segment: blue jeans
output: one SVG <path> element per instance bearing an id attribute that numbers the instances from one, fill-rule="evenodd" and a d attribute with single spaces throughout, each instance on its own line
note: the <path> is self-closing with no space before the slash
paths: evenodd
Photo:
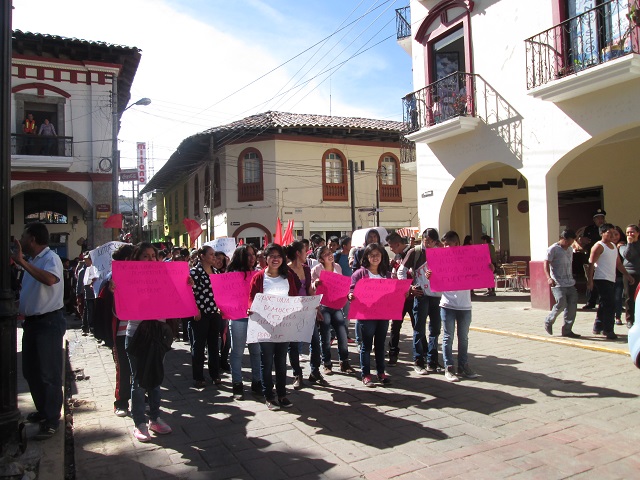
<path id="1" fill-rule="evenodd" d="M 242 383 L 242 359 L 246 344 L 247 331 L 248 325 L 248 318 L 233 320 L 229 321 L 229 328 L 231 336 L 231 346 L 230 361 L 232 381 L 233 384 Z M 260 345 L 257 343 L 248 344 L 252 377 L 252 382 L 261 382 L 261 377 L 260 368 L 261 364 L 260 353 Z"/>
<path id="2" fill-rule="evenodd" d="M 311 373 L 318 373 L 321 362 L 321 353 L 319 332 L 317 323 L 315 323 L 313 331 L 310 346 L 310 365 Z M 289 357 L 289 361 L 294 375 L 298 376 L 302 375 L 302 368 L 300 364 L 300 355 L 302 344 L 305 342 L 291 342 L 288 349 Z"/>
<path id="3" fill-rule="evenodd" d="M 189 322 L 189 336 L 191 344 L 192 366 L 192 373 L 194 381 L 204 381 L 204 374 L 205 346 L 207 347 L 208 353 L 208 368 L 211 379 L 214 380 L 219 378 L 220 359 L 219 340 L 222 324 L 222 318 L 217 312 L 213 314 L 202 314 L 200 320 L 196 321 L 192 319 Z"/>
<path id="4" fill-rule="evenodd" d="M 457 350 L 458 358 L 458 366 L 461 367 L 468 363 L 468 335 L 471 322 L 471 310 L 456 310 L 448 308 L 441 308 L 441 316 L 443 323 L 444 330 L 443 339 L 443 354 L 445 367 L 454 366 L 452 348 L 457 322 L 458 331 L 457 335 L 458 339 L 458 346 Z"/>
<path id="5" fill-rule="evenodd" d="M 155 421 L 159 417 L 161 400 L 160 387 L 159 385 L 151 389 L 147 390 L 139 385 L 137 358 L 135 356 L 128 353 L 132 376 L 131 389 L 131 415 L 136 426 L 142 423 L 146 423 L 145 412 L 145 391 L 148 395 L 149 409 L 149 418 Z M 132 337 L 126 336 L 125 343 L 125 348 L 127 350 Z"/>
<path id="6" fill-rule="evenodd" d="M 415 298 L 413 312 L 415 320 L 413 332 L 413 349 L 414 361 L 419 364 L 423 365 L 426 359 L 427 364 L 433 366 L 438 366 L 438 338 L 441 332 L 442 325 L 441 314 L 439 305 L 440 297 L 436 296 L 423 295 Z M 427 315 L 429 318 L 428 328 L 429 332 L 428 341 L 425 336 L 426 322 Z"/>
<path id="7" fill-rule="evenodd" d="M 22 351 L 22 361 L 23 375 L 28 384 L 36 410 L 44 417 L 48 425 L 57 428 L 59 423 L 63 401 L 63 385 L 62 381 L 63 355 L 63 339 L 66 329 L 66 324 L 62 309 L 46 314 L 36 319 L 27 318 L 23 324 Z"/>
<path id="8" fill-rule="evenodd" d="M 600 298 L 600 303 L 597 312 L 597 317 L 593 329 L 605 333 L 613 333 L 614 329 L 615 305 L 615 283 L 605 280 L 594 280 L 593 283 L 599 294 Z"/>
<path id="9" fill-rule="evenodd" d="M 572 330 L 576 315 L 578 298 L 578 293 L 575 286 L 565 287 L 556 286 L 551 288 L 553 294 L 556 302 L 544 323 L 553 325 L 559 314 L 564 311 L 564 324 L 562 328 L 562 335 L 569 334 Z"/>
<path id="10" fill-rule="evenodd" d="M 369 375 L 371 371 L 370 358 L 370 354 L 372 346 L 374 347 L 375 358 L 377 374 L 385 374 L 385 350 L 386 336 L 389 325 L 389 320 L 363 320 L 359 322 L 361 330 L 362 340 L 362 344 L 360 350 L 360 360 L 362 377 Z"/>
<path id="11" fill-rule="evenodd" d="M 342 310 L 321 306 L 320 311 L 323 321 L 320 325 L 320 336 L 322 347 L 322 363 L 325 365 L 331 365 L 331 326 L 335 330 L 338 344 L 338 354 L 340 362 L 348 360 L 348 349 L 346 323 Z"/>
<path id="12" fill-rule="evenodd" d="M 272 368 L 273 369 L 275 365 L 276 381 L 276 393 L 279 399 L 286 396 L 286 373 L 287 367 L 286 363 L 287 355 L 287 351 L 289 347 L 289 342 L 278 343 L 272 342 L 259 342 L 261 354 L 261 373 L 263 394 L 266 400 L 274 400 Z"/>

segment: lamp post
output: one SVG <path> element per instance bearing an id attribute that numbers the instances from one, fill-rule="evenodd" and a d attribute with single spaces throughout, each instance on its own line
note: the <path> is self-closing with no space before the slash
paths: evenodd
<path id="1" fill-rule="evenodd" d="M 207 242 L 210 240 L 209 235 L 209 215 L 211 211 L 211 209 L 207 203 L 203 207 L 203 211 L 205 215 L 206 219 L 206 237 L 205 237 Z"/>
<path id="2" fill-rule="evenodd" d="M 118 112 L 117 97 L 117 78 L 114 74 L 112 77 L 112 205 L 111 209 L 113 214 L 119 213 L 119 165 L 119 155 L 117 138 L 118 132 L 118 117 L 131 107 L 138 105 L 146 106 L 150 104 L 151 100 L 145 97 L 126 107 L 122 112 Z M 118 229 L 114 229 L 114 234 L 113 238 L 117 238 Z"/>

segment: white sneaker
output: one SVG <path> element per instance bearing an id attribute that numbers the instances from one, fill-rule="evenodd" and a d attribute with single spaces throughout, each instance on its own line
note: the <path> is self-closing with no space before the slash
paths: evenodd
<path id="1" fill-rule="evenodd" d="M 128 416 L 129 413 L 128 410 L 120 408 L 115 408 L 114 410 L 114 414 L 118 417 L 124 417 Z"/>
<path id="2" fill-rule="evenodd" d="M 151 438 L 147 425 L 144 423 L 142 423 L 135 427 L 133 431 L 133 436 L 139 441 L 145 443 L 143 442 L 148 442 Z"/>
<path id="3" fill-rule="evenodd" d="M 463 376 L 469 379 L 472 379 L 480 377 L 479 376 L 476 372 L 471 369 L 468 364 L 467 364 L 460 367 L 459 365 L 458 370 L 458 374 L 459 376 Z"/>
<path id="4" fill-rule="evenodd" d="M 171 433 L 172 431 L 171 427 L 159 417 L 155 421 L 151 420 L 149 422 L 149 429 L 154 432 L 162 435 Z"/>
<path id="5" fill-rule="evenodd" d="M 427 375 L 428 373 L 425 367 L 421 365 L 417 365 L 417 364 L 413 366 L 415 373 L 417 373 L 419 375 Z"/>
<path id="6" fill-rule="evenodd" d="M 447 367 L 446 368 L 445 375 L 445 379 L 450 382 L 458 382 L 460 381 L 458 377 L 458 376 L 455 375 L 453 366 L 449 366 Z"/>

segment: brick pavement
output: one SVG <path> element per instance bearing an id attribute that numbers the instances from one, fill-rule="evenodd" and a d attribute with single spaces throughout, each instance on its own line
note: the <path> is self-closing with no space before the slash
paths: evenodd
<path id="1" fill-rule="evenodd" d="M 113 364 L 110 352 L 76 330 L 69 330 L 71 368 L 83 368 L 89 379 L 76 382 L 74 418 L 75 459 L 77 479 L 182 478 L 340 479 L 501 478 L 564 478 L 569 477 L 632 478 L 640 471 L 639 442 L 640 404 L 637 396 L 640 375 L 627 356 L 541 341 L 549 338 L 542 328 L 544 312 L 528 309 L 527 297 L 501 294 L 495 299 L 475 298 L 473 326 L 520 335 L 514 336 L 472 331 L 470 335 L 470 364 L 483 376 L 451 385 L 440 375 L 417 377 L 411 369 L 409 321 L 403 325 L 400 363 L 388 369 L 394 383 L 388 388 L 365 389 L 355 377 L 336 374 L 328 378 L 331 385 L 327 388 L 309 387 L 289 395 L 295 407 L 288 411 L 271 412 L 248 393 L 244 402 L 232 399 L 229 376 L 224 377 L 222 389 L 209 386 L 201 391 L 191 388 L 190 357 L 185 344 L 178 342 L 165 359 L 166 377 L 163 386 L 163 417 L 175 431 L 143 445 L 131 438 L 132 420 L 113 416 Z M 588 334 L 594 313 L 580 312 L 575 331 Z M 618 342 L 607 342 L 605 346 L 624 351 L 626 336 Z M 571 344 L 603 345 L 602 339 L 583 339 Z M 354 347 L 350 348 L 351 364 L 358 365 Z"/>

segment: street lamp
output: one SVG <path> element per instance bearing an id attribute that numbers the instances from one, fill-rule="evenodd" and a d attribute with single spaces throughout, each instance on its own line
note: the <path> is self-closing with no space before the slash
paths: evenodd
<path id="1" fill-rule="evenodd" d="M 211 211 L 211 209 L 206 203 L 203 207 L 203 211 L 205 215 L 206 219 L 206 239 L 207 243 L 210 240 L 209 235 L 209 215 Z"/>
<path id="2" fill-rule="evenodd" d="M 145 97 L 126 107 L 122 112 L 118 113 L 117 104 L 117 79 L 115 75 L 112 78 L 112 210 L 112 214 L 116 214 L 119 213 L 119 166 L 119 155 L 117 138 L 118 132 L 118 115 L 123 113 L 130 108 L 137 105 L 146 106 L 150 104 L 151 100 Z"/>

